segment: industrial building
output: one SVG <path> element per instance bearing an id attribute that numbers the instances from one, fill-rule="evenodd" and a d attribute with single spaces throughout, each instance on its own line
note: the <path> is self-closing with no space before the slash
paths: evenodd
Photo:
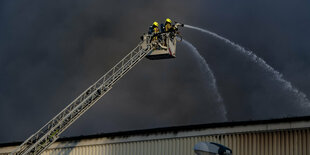
<path id="1" fill-rule="evenodd" d="M 91 155 L 95 154 L 99 155 L 195 155 L 193 148 L 196 143 L 206 141 L 220 143 L 232 149 L 234 155 L 310 155 L 310 116 L 307 117 L 299 117 L 279 119 L 252 121 L 228 122 L 197 125 L 180 126 L 131 131 L 83 136 L 64 138 L 59 139 L 46 150 L 42 153 L 45 155 L 61 155 L 65 154 L 80 155 Z M 15 149 L 21 143 L 10 143 L 0 144 L 0 154 L 7 154 Z"/>

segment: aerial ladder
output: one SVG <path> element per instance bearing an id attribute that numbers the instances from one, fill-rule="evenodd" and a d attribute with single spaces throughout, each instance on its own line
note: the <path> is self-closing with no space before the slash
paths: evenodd
<path id="1" fill-rule="evenodd" d="M 11 151 L 10 155 L 34 155 L 41 154 L 45 150 L 58 139 L 60 134 L 65 131 L 68 127 L 89 109 L 102 97 L 110 90 L 111 90 L 113 85 L 120 79 L 139 62 L 145 57 L 151 60 L 172 58 L 176 58 L 176 40 L 182 38 L 177 31 L 176 32 L 162 33 L 159 34 L 161 39 L 153 40 L 153 34 L 145 34 L 141 37 L 142 41 L 129 53 L 97 81 L 88 88 L 52 119 L 40 129 L 32 135 L 12 152 Z M 178 26 L 183 26 L 183 24 L 177 23 L 173 26 L 175 26 L 176 30 Z"/>

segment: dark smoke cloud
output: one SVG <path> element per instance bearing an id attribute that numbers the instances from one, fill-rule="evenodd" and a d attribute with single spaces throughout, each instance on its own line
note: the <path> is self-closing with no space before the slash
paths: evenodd
<path id="1" fill-rule="evenodd" d="M 309 45 L 304 41 L 309 40 L 310 30 L 306 27 L 310 25 L 309 18 L 309 2 L 305 1 L 267 1 L 240 1 L 239 3 L 222 1 L 215 4 L 212 2 L 206 1 L 204 6 L 211 6 L 207 9 L 204 9 L 200 14 L 205 14 L 208 19 L 196 24 L 201 26 L 204 25 L 210 30 L 214 31 L 242 45 L 248 49 L 253 51 L 259 56 L 276 69 L 283 73 L 285 78 L 302 91 L 309 95 L 309 86 L 306 79 L 310 77 L 308 68 L 309 64 Z M 234 120 L 239 120 L 245 117 L 253 119 L 266 119 L 274 117 L 286 117 L 309 114 L 309 108 L 304 108 L 296 103 L 296 98 L 290 93 L 282 89 L 278 82 L 272 79 L 270 74 L 266 72 L 256 65 L 222 42 L 213 39 L 204 35 L 203 42 L 208 42 L 208 46 L 200 46 L 201 43 L 197 42 L 198 49 L 206 51 L 204 55 L 207 59 L 215 73 L 218 79 L 219 86 L 225 100 L 229 102 L 227 105 L 229 110 L 228 117 Z M 203 35 L 195 34 L 192 40 Z M 217 14 L 217 18 L 209 17 Z M 240 113 L 235 113 L 238 111 L 243 111 Z"/>
<path id="2" fill-rule="evenodd" d="M 0 142 L 24 140 L 48 121 L 91 84 L 95 81 L 127 53 L 137 45 L 140 36 L 154 20 L 162 21 L 167 17 L 186 23 L 207 28 L 233 40 L 254 51 L 271 65 L 284 74 L 285 78 L 306 94 L 310 94 L 309 72 L 310 46 L 308 42 L 310 34 L 309 1 L 247 1 L 243 0 L 233 1 L 142 1 L 101 1 L 97 0 L 83 1 L 75 0 L 63 1 L 59 0 L 49 1 L 34 0 L 30 2 L 22 1 L 7 1 L 0 1 L 0 70 L 0 119 L 1 127 Z M 218 107 L 209 95 L 209 90 L 198 64 L 186 46 L 178 44 L 178 58 L 173 60 L 152 61 L 144 60 L 118 82 L 110 92 L 65 132 L 66 136 L 158 127 L 223 121 Z M 185 38 L 193 43 L 206 59 L 215 74 L 219 88 L 227 108 L 229 120 L 269 119 L 268 118 L 305 115 L 289 94 L 270 78 L 268 73 L 250 62 L 224 43 L 197 32 L 183 29 Z"/>

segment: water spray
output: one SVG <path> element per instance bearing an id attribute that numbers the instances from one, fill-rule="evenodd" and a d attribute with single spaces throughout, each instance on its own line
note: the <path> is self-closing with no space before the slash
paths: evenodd
<path id="1" fill-rule="evenodd" d="M 224 116 L 225 120 L 227 120 L 226 113 L 227 115 L 227 111 L 225 106 L 223 102 L 223 99 L 221 95 L 218 90 L 217 84 L 216 83 L 216 79 L 213 72 L 212 71 L 209 66 L 205 59 L 203 58 L 199 52 L 196 47 L 195 47 L 189 42 L 183 39 L 182 42 L 186 44 L 192 51 L 197 59 L 201 62 L 202 69 L 208 74 L 209 78 L 208 83 L 209 81 L 209 84 L 213 90 L 214 94 L 215 94 L 216 102 L 219 103 L 221 112 Z"/>
<path id="2" fill-rule="evenodd" d="M 293 93 L 298 97 L 298 102 L 302 105 L 306 107 L 310 107 L 310 103 L 307 97 L 304 93 L 300 91 L 296 88 L 288 81 L 284 79 L 282 74 L 266 63 L 263 59 L 259 57 L 251 51 L 246 50 L 245 48 L 233 42 L 228 39 L 217 34 L 208 30 L 193 26 L 189 25 L 184 25 L 184 27 L 200 31 L 201 32 L 205 33 L 217 39 L 221 40 L 237 49 L 240 52 L 244 55 L 250 58 L 253 62 L 257 64 L 261 67 L 265 69 L 267 71 L 272 73 L 275 79 L 281 83 L 282 83 L 283 88 Z"/>

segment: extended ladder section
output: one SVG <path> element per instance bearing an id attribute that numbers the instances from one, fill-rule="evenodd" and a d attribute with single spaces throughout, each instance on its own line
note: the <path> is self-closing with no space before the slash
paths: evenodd
<path id="1" fill-rule="evenodd" d="M 150 44 L 144 44 L 150 41 L 142 42 L 118 63 L 96 82 L 87 89 L 78 97 L 73 101 L 64 109 L 37 132 L 31 136 L 14 151 L 10 154 L 15 155 L 36 154 L 40 154 L 59 138 L 59 135 L 63 132 L 75 121 L 84 113 L 91 107 L 103 96 L 111 89 L 113 85 L 148 54 L 153 50 L 153 46 Z"/>

